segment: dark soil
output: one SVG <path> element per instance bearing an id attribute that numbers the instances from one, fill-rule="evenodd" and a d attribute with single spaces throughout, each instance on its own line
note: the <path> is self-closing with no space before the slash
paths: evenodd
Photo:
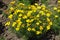
<path id="1" fill-rule="evenodd" d="M 0 22 L 0 34 L 4 33 L 5 26 L 2 25 L 2 22 Z"/>

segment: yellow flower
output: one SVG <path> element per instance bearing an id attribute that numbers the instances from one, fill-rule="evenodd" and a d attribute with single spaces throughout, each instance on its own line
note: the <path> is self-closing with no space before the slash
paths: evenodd
<path id="1" fill-rule="evenodd" d="M 29 26 L 27 30 L 30 31 L 31 31 L 31 28 Z"/>
<path id="2" fill-rule="evenodd" d="M 11 7 L 10 10 L 13 11 L 14 9 L 15 8 Z"/>
<path id="3" fill-rule="evenodd" d="M 21 21 L 21 18 L 19 18 L 17 19 Z"/>
<path id="4" fill-rule="evenodd" d="M 32 5 L 31 4 L 31 9 L 35 12 L 37 10 L 36 6 Z"/>
<path id="5" fill-rule="evenodd" d="M 41 6 L 38 6 L 37 9 L 41 9 Z"/>
<path id="6" fill-rule="evenodd" d="M 49 16 L 52 14 L 48 13 L 46 15 L 47 17 L 51 17 Z"/>
<path id="7" fill-rule="evenodd" d="M 21 13 L 24 13 L 24 10 L 21 10 Z"/>
<path id="8" fill-rule="evenodd" d="M 36 31 L 37 36 L 38 35 L 42 33 L 40 31 Z"/>
<path id="9" fill-rule="evenodd" d="M 44 11 L 42 11 L 38 12 L 42 15 L 45 15 Z"/>
<path id="10" fill-rule="evenodd" d="M 15 2 L 16 1 L 13 1 L 9 3 L 13 5 Z"/>
<path id="11" fill-rule="evenodd" d="M 50 25 L 48 25 L 47 28 L 48 31 L 50 29 Z"/>
<path id="12" fill-rule="evenodd" d="M 39 20 L 39 23 L 41 23 L 43 22 Z"/>
<path id="13" fill-rule="evenodd" d="M 16 24 L 16 22 L 13 22 L 12 26 L 13 28 Z"/>
<path id="14" fill-rule="evenodd" d="M 43 26 L 40 26 L 40 30 L 43 30 Z"/>
<path id="15" fill-rule="evenodd" d="M 34 9 L 36 8 L 35 5 L 31 5 L 31 8 Z"/>
<path id="16" fill-rule="evenodd" d="M 15 10 L 13 14 L 16 15 L 17 14 L 17 10 Z"/>
<path id="17" fill-rule="evenodd" d="M 19 14 L 19 17 L 23 16 L 21 15 L 23 14 Z"/>
<path id="18" fill-rule="evenodd" d="M 28 17 L 31 16 L 32 11 L 28 11 L 27 15 Z"/>
<path id="19" fill-rule="evenodd" d="M 35 12 L 38 10 L 35 9 L 31 11 Z"/>
<path id="20" fill-rule="evenodd" d="M 25 15 L 24 14 L 23 19 L 27 19 L 27 15 Z"/>
<path id="21" fill-rule="evenodd" d="M 19 22 L 17 25 L 17 27 L 20 27 L 22 23 L 23 22 Z"/>
<path id="22" fill-rule="evenodd" d="M 40 11 L 39 13 L 44 13 L 44 11 Z"/>
<path id="23" fill-rule="evenodd" d="M 35 3 L 36 6 L 38 6 L 38 3 Z"/>
<path id="24" fill-rule="evenodd" d="M 45 10 L 45 12 L 49 12 L 49 10 Z"/>
<path id="25" fill-rule="evenodd" d="M 60 0 L 58 0 L 58 3 L 60 3 Z"/>
<path id="26" fill-rule="evenodd" d="M 16 9 L 16 11 L 17 13 L 21 11 L 22 10 Z"/>
<path id="27" fill-rule="evenodd" d="M 18 27 L 17 26 L 16 31 L 19 31 L 20 28 Z"/>
<path id="28" fill-rule="evenodd" d="M 37 22 L 36 25 L 39 25 L 41 23 Z"/>
<path id="29" fill-rule="evenodd" d="M 30 15 L 31 17 L 31 13 L 27 13 L 28 18 Z"/>
<path id="30" fill-rule="evenodd" d="M 19 3 L 19 5 L 24 6 L 24 4 L 23 3 Z"/>
<path id="31" fill-rule="evenodd" d="M 22 22 L 22 21 L 20 21 L 19 23 L 21 26 Z"/>
<path id="32" fill-rule="evenodd" d="M 42 9 L 44 12 L 46 8 L 42 8 Z"/>
<path id="33" fill-rule="evenodd" d="M 47 7 L 43 4 L 42 3 L 41 7 L 45 8 Z"/>
<path id="34" fill-rule="evenodd" d="M 18 14 L 18 12 L 24 13 L 24 11 L 22 10 L 16 10 Z"/>
<path id="35" fill-rule="evenodd" d="M 60 10 L 57 10 L 57 12 L 60 12 Z"/>
<path id="36" fill-rule="evenodd" d="M 35 19 L 31 19 L 31 22 L 35 21 L 33 20 Z"/>
<path id="37" fill-rule="evenodd" d="M 36 17 L 40 17 L 40 15 L 38 13 Z"/>
<path id="38" fill-rule="evenodd" d="M 10 19 L 12 19 L 13 15 L 11 14 L 7 17 Z"/>
<path id="39" fill-rule="evenodd" d="M 35 28 L 30 29 L 33 31 L 36 31 Z"/>
<path id="40" fill-rule="evenodd" d="M 30 5 L 28 8 L 29 9 L 31 9 Z"/>
<path id="41" fill-rule="evenodd" d="M 55 18 L 58 18 L 58 15 L 55 15 Z"/>
<path id="42" fill-rule="evenodd" d="M 21 22 L 19 21 L 21 20 L 16 20 L 17 23 Z"/>
<path id="43" fill-rule="evenodd" d="M 26 22 L 28 22 L 28 23 L 32 21 L 29 19 L 27 19 Z"/>
<path id="44" fill-rule="evenodd" d="M 49 22 L 49 25 L 52 25 L 52 22 Z"/>
<path id="45" fill-rule="evenodd" d="M 57 10 L 57 7 L 54 7 L 53 10 Z"/>
<path id="46" fill-rule="evenodd" d="M 50 22 L 50 20 L 51 19 L 47 18 L 47 21 Z"/>
<path id="47" fill-rule="evenodd" d="M 8 22 L 5 23 L 5 26 L 9 26 L 10 24 L 9 20 Z"/>
<path id="48" fill-rule="evenodd" d="M 32 24 L 28 23 L 27 22 L 27 26 L 30 26 Z"/>

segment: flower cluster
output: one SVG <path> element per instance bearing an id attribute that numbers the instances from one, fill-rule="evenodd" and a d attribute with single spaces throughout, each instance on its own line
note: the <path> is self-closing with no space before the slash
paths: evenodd
<path id="1" fill-rule="evenodd" d="M 60 6 L 56 7 L 54 7 L 53 10 L 59 13 L 60 11 Z"/>
<path id="2" fill-rule="evenodd" d="M 52 28 L 53 23 L 52 20 L 53 22 L 52 17 L 53 16 L 54 17 L 55 16 L 56 19 L 58 16 L 58 15 L 52 15 L 54 14 L 50 11 L 51 10 L 47 8 L 44 4 L 40 5 L 39 6 L 36 2 L 34 5 L 30 5 L 26 6 L 25 4 L 21 3 L 15 3 L 15 1 L 14 1 L 10 3 L 11 8 L 10 6 L 9 11 L 9 15 L 8 16 L 9 20 L 10 21 L 6 22 L 5 26 L 9 26 L 12 27 L 17 31 L 22 31 L 24 33 L 25 32 L 26 33 L 30 33 L 31 32 L 32 33 L 33 32 L 38 35 L 43 33 L 44 32 L 48 30 L 50 30 L 51 26 Z M 55 6 L 54 8 L 55 12 L 57 9 Z M 60 12 L 59 9 L 58 12 Z M 16 5 L 17 4 L 19 5 Z"/>

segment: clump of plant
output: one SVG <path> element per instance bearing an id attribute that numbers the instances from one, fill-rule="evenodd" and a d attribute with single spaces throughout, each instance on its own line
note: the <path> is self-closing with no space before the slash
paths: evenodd
<path id="1" fill-rule="evenodd" d="M 13 30 L 18 34 L 20 34 L 17 36 L 22 35 L 28 37 L 36 35 L 37 36 L 39 36 L 46 32 L 52 28 L 56 28 L 60 29 L 59 25 L 60 21 L 59 22 L 60 18 L 59 19 L 60 13 L 59 15 L 60 11 L 56 12 L 54 12 L 58 9 L 55 7 L 54 6 L 54 11 L 52 11 L 45 6 L 44 4 L 40 5 L 39 6 L 36 2 L 34 5 L 27 5 L 27 6 L 23 3 L 18 2 L 14 1 L 10 3 L 9 6 L 9 7 L 8 11 L 9 9 L 8 13 L 10 13 L 8 15 L 9 21 L 6 22 L 5 26 L 10 26 L 8 27 L 12 28 L 12 32 Z"/>

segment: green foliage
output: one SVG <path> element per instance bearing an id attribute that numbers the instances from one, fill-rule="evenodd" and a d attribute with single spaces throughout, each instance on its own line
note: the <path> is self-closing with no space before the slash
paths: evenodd
<path id="1" fill-rule="evenodd" d="M 21 2 L 27 5 L 31 4 L 30 3 L 30 1 L 28 0 L 18 0 Z"/>
<path id="2" fill-rule="evenodd" d="M 5 40 L 5 38 L 1 36 L 0 39 L 1 40 Z"/>
<path id="3" fill-rule="evenodd" d="M 47 0 L 41 0 L 41 3 L 46 3 Z"/>

